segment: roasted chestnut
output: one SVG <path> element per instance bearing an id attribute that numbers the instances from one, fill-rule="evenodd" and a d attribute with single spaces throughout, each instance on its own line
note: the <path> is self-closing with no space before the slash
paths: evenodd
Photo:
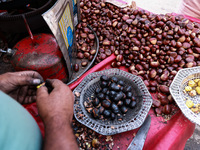
<path id="1" fill-rule="evenodd" d="M 106 95 L 110 95 L 110 91 L 108 90 L 106 93 Z"/>
<path id="2" fill-rule="evenodd" d="M 131 101 L 131 99 L 125 99 L 125 105 L 128 106 L 130 105 Z"/>
<path id="3" fill-rule="evenodd" d="M 127 92 L 126 97 L 128 98 L 132 98 L 132 93 L 131 92 Z"/>
<path id="4" fill-rule="evenodd" d="M 124 91 L 122 92 L 128 93 L 126 92 L 131 92 L 132 88 L 131 86 L 126 86 L 128 87 L 124 87 Z"/>
<path id="5" fill-rule="evenodd" d="M 129 105 L 130 108 L 134 108 L 136 105 L 136 101 L 131 101 L 131 103 Z"/>
<path id="6" fill-rule="evenodd" d="M 103 106 L 100 106 L 99 109 L 99 113 L 102 114 L 103 114 L 103 113 L 105 109 Z"/>
<path id="7" fill-rule="evenodd" d="M 102 106 L 105 108 L 109 108 L 111 106 L 111 102 L 108 100 L 103 100 L 102 102 Z"/>
<path id="8" fill-rule="evenodd" d="M 110 94 L 109 97 L 112 98 L 116 97 L 117 93 L 114 91 L 110 91 L 109 94 Z"/>
<path id="9" fill-rule="evenodd" d="M 104 87 L 106 88 L 103 88 L 101 92 L 105 94 L 107 93 L 108 89 L 109 88 Z"/>
<path id="10" fill-rule="evenodd" d="M 119 93 L 117 93 L 113 100 L 116 102 L 117 102 L 123 98 L 124 96 L 125 95 L 121 92 Z"/>
<path id="11" fill-rule="evenodd" d="M 102 93 L 98 93 L 97 96 L 100 100 L 103 100 L 105 97 L 106 96 Z"/>
<path id="12" fill-rule="evenodd" d="M 123 118 L 124 117 L 120 114 L 117 114 L 117 120 L 121 121 Z"/>
<path id="13" fill-rule="evenodd" d="M 104 88 L 107 87 L 108 83 L 109 82 L 103 81 L 102 81 L 100 85 L 103 89 Z"/>
<path id="14" fill-rule="evenodd" d="M 97 108 L 93 108 L 92 113 L 92 114 L 95 119 L 99 118 L 99 110 Z"/>
<path id="15" fill-rule="evenodd" d="M 115 114 L 119 113 L 119 109 L 117 105 L 114 103 L 112 103 L 111 106 L 112 113 L 113 111 Z"/>
<path id="16" fill-rule="evenodd" d="M 96 95 L 97 94 L 101 92 L 101 88 L 96 88 L 95 91 Z"/>
<path id="17" fill-rule="evenodd" d="M 111 89 L 109 90 L 119 91 L 120 89 L 120 87 L 115 83 L 111 83 L 109 87 Z"/>
<path id="18" fill-rule="evenodd" d="M 105 75 L 102 75 L 100 78 L 101 81 L 108 81 L 109 79 L 109 77 Z"/>
<path id="19" fill-rule="evenodd" d="M 136 101 L 136 97 L 134 96 L 132 96 L 131 100 L 134 101 Z"/>
<path id="20" fill-rule="evenodd" d="M 116 83 L 122 86 L 124 86 L 124 81 L 120 80 Z"/>
<path id="21" fill-rule="evenodd" d="M 103 115 L 105 118 L 109 118 L 111 115 L 111 111 L 107 110 L 104 110 Z"/>
<path id="22" fill-rule="evenodd" d="M 112 78 L 111 76 L 111 81 L 117 83 L 118 82 L 118 78 L 114 76 Z"/>
<path id="23" fill-rule="evenodd" d="M 95 98 L 92 102 L 94 106 L 98 106 L 100 102 L 98 98 Z"/>
<path id="24" fill-rule="evenodd" d="M 120 86 L 120 90 L 123 91 L 124 89 L 124 87 L 122 86 Z"/>
<path id="25" fill-rule="evenodd" d="M 121 108 L 121 112 L 124 114 L 127 113 L 128 109 L 126 106 L 122 106 Z"/>
<path id="26" fill-rule="evenodd" d="M 114 113 L 111 113 L 111 120 L 114 120 L 116 116 Z"/>

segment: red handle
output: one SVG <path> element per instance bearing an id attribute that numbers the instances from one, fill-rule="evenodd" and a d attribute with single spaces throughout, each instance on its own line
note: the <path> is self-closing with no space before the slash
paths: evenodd
<path id="1" fill-rule="evenodd" d="M 25 17 L 25 15 L 22 15 L 24 20 L 25 25 L 29 34 L 32 41 L 32 44 L 35 45 L 36 45 L 36 42 L 31 31 L 29 26 Z"/>

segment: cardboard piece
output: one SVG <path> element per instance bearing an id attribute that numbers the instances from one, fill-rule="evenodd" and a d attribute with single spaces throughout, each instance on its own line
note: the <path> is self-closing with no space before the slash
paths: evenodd
<path id="1" fill-rule="evenodd" d="M 64 58 L 65 59 L 68 73 L 68 80 L 70 80 L 73 73 L 73 69 L 72 67 L 75 63 L 76 51 L 77 51 L 76 47 L 75 32 L 75 28 L 74 19 L 78 24 L 78 16 L 80 12 L 78 10 L 78 1 L 72 2 L 71 0 L 58 0 L 48 11 L 43 14 L 42 15 L 44 19 L 48 25 L 54 35 L 63 54 Z M 74 18 L 74 13 L 77 17 Z"/>

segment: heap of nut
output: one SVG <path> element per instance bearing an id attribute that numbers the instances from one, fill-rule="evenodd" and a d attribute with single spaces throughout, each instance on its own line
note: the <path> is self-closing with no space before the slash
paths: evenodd
<path id="1" fill-rule="evenodd" d="M 103 2 L 99 0 L 81 0 L 80 4 L 81 10 L 81 21 L 90 25 L 96 33 L 100 42 L 100 48 L 96 60 L 97 64 L 113 53 L 116 55 L 116 61 L 112 63 L 112 67 L 116 67 L 123 66 L 127 67 L 130 72 L 141 77 L 148 88 L 152 92 L 158 92 L 158 99 L 153 101 L 153 105 L 155 109 L 156 114 L 170 114 L 172 110 L 171 106 L 175 104 L 169 92 L 169 87 L 178 70 L 184 68 L 188 68 L 200 65 L 200 23 L 192 22 L 181 15 L 173 16 L 172 14 L 160 15 L 150 13 L 142 9 L 124 8 L 119 8 L 111 4 Z"/>
<path id="2" fill-rule="evenodd" d="M 136 105 L 136 99 L 132 92 L 132 87 L 130 86 L 125 86 L 125 85 L 124 81 L 120 80 L 115 76 L 109 77 L 103 74 L 100 78 L 100 87 L 95 89 L 95 94 L 91 96 L 92 100 L 84 103 L 84 104 L 87 111 L 91 114 L 94 119 L 109 119 L 113 120 L 115 119 L 119 120 L 123 120 L 123 118 L 129 109 L 133 109 Z"/>
<path id="3" fill-rule="evenodd" d="M 94 57 L 95 53 L 96 55 L 96 50 L 94 46 L 95 40 L 95 35 L 94 35 L 92 30 L 88 28 L 88 27 L 86 23 L 81 23 L 77 25 L 76 35 L 77 47 L 77 58 L 82 59 L 81 65 L 82 67 L 86 67 L 88 65 L 88 61 L 92 61 Z M 74 67 L 74 71 L 78 72 L 79 70 L 79 64 L 75 64 Z"/>

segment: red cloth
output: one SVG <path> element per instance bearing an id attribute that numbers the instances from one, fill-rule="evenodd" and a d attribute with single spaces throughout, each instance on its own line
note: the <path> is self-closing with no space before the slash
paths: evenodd
<path id="1" fill-rule="evenodd" d="M 164 120 L 163 117 L 157 117 L 153 111 L 152 108 L 149 113 L 151 116 L 151 124 L 144 146 L 143 150 L 183 150 L 185 146 L 187 139 L 189 139 L 193 133 L 196 125 L 191 122 L 184 116 L 180 110 L 176 110 L 177 112 L 173 115 L 171 119 L 167 121 Z M 130 131 L 114 135 L 113 137 L 114 141 L 114 145 L 113 150 L 126 150 L 128 146 L 134 137 L 135 134 L 137 133 L 138 129 Z M 78 80 L 68 86 L 73 90 L 89 73 L 100 71 L 102 70 L 111 68 L 111 63 L 115 58 L 114 54 L 111 55 L 111 56 L 104 60 L 100 63 L 96 65 L 79 78 Z M 40 128 L 43 135 L 44 135 L 44 126 L 39 116 L 38 117 L 38 112 L 35 103 L 29 105 L 25 105 L 25 108 L 30 112 L 37 122 Z M 184 16 L 187 18 L 191 20 L 192 21 L 200 23 L 200 20 L 189 16 Z M 123 66 L 118 69 L 126 70 Z M 153 98 L 156 95 L 152 95 Z"/>
<path id="2" fill-rule="evenodd" d="M 159 149 L 166 150 L 170 149 L 171 150 L 179 150 L 184 149 L 185 144 L 187 140 L 193 133 L 195 128 L 195 124 L 191 123 L 188 119 L 184 117 L 180 110 L 168 121 L 166 121 L 161 117 L 157 117 L 153 111 L 152 108 L 149 113 L 151 116 L 151 124 L 149 132 L 148 131 L 146 142 L 145 140 L 144 150 Z M 113 150 L 120 148 L 120 150 L 126 150 L 128 146 L 134 137 L 135 133 L 136 134 L 138 130 L 138 129 L 134 130 L 118 134 L 113 136 L 114 141 L 114 145 Z M 73 90 L 89 73 L 111 68 L 110 63 L 115 59 L 115 55 L 111 55 L 111 56 L 92 68 L 88 71 L 81 77 L 75 82 L 68 86 Z M 26 105 L 25 108 L 30 112 L 37 122 L 40 128 L 43 135 L 44 135 L 44 126 L 41 120 L 38 115 L 36 105 L 35 103 L 30 105 Z M 127 70 L 123 67 L 119 68 L 125 70 Z"/>

